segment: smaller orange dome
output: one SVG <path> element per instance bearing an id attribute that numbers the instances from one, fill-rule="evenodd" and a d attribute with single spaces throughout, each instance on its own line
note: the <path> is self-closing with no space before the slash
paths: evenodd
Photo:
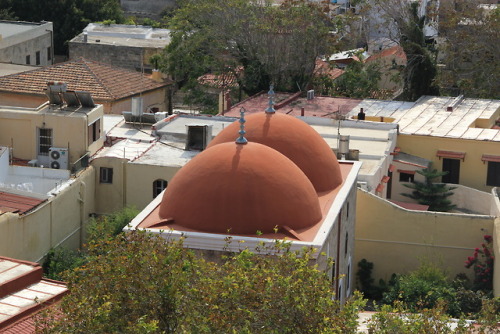
<path id="1" fill-rule="evenodd" d="M 343 182 L 338 161 L 334 154 L 326 142 L 313 128 L 303 121 L 292 116 L 278 113 L 266 113 L 262 112 L 246 116 L 245 129 L 246 133 L 245 137 L 251 142 L 259 143 L 270 147 L 282 153 L 296 164 L 310 180 L 317 192 L 331 191 L 337 187 Z M 237 136 L 239 124 L 238 122 L 234 122 L 227 127 L 216 136 L 210 143 L 208 147 L 213 147 L 218 144 L 235 140 Z"/>
<path id="2" fill-rule="evenodd" d="M 159 217 L 164 220 L 173 219 L 173 224 L 204 232 L 246 234 L 255 235 L 258 230 L 264 233 L 273 233 L 275 226 L 286 226 L 294 230 L 310 227 L 322 220 L 322 214 L 314 187 L 301 170 L 289 159 L 282 154 L 264 145 L 253 143 L 242 145 L 231 142 L 214 146 L 202 152 L 182 168 L 173 178 L 165 192 L 160 207 Z"/>

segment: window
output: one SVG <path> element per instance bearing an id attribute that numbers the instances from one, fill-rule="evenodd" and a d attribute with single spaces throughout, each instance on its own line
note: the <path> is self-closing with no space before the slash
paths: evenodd
<path id="1" fill-rule="evenodd" d="M 51 48 L 52 47 L 48 47 L 47 50 L 47 60 L 50 61 L 52 59 Z"/>
<path id="2" fill-rule="evenodd" d="M 99 119 L 95 121 L 95 122 L 88 126 L 88 145 L 89 145 L 96 141 L 100 138 L 100 124 L 101 120 Z"/>
<path id="3" fill-rule="evenodd" d="M 345 240 L 345 255 L 347 255 L 348 251 L 348 243 L 349 237 L 348 233 L 346 233 Z"/>
<path id="4" fill-rule="evenodd" d="M 27 55 L 26 58 L 26 64 L 29 65 L 31 64 L 30 59 L 30 55 Z"/>
<path id="5" fill-rule="evenodd" d="M 500 162 L 498 162 L 488 161 L 487 180 L 486 184 L 489 186 L 500 186 Z"/>
<path id="6" fill-rule="evenodd" d="M 37 51 L 36 54 L 36 65 L 40 65 L 40 51 Z"/>
<path id="7" fill-rule="evenodd" d="M 459 184 L 460 164 L 460 160 L 456 159 L 443 158 L 443 165 L 442 170 L 443 172 L 447 171 L 448 173 L 447 174 L 442 176 L 442 182 L 445 183 Z"/>
<path id="8" fill-rule="evenodd" d="M 414 174 L 407 173 L 403 172 L 400 172 L 399 179 L 400 182 L 414 182 Z"/>
<path id="9" fill-rule="evenodd" d="M 153 198 L 155 198 L 167 187 L 168 183 L 166 180 L 160 179 L 158 179 L 153 182 Z"/>
<path id="10" fill-rule="evenodd" d="M 38 144 L 39 142 L 38 150 L 38 154 L 48 156 L 49 152 L 49 148 L 52 147 L 52 129 L 43 128 L 39 128 L 38 131 Z"/>
<path id="11" fill-rule="evenodd" d="M 113 178 L 113 168 L 101 167 L 100 170 L 100 183 L 103 183 L 112 184 Z"/>

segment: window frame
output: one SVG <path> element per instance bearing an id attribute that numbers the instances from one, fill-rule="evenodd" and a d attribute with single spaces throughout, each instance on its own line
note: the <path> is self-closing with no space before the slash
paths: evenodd
<path id="1" fill-rule="evenodd" d="M 99 176 L 99 183 L 104 184 L 112 184 L 113 182 L 113 168 L 107 167 L 100 167 Z"/>
<path id="2" fill-rule="evenodd" d="M 52 146 L 53 148 L 53 129 L 51 128 L 38 128 L 37 139 L 38 137 L 38 155 L 45 156 L 49 156 L 49 151 Z"/>
<path id="3" fill-rule="evenodd" d="M 169 182 L 163 179 L 157 179 L 153 181 L 153 198 L 156 198 L 163 190 L 167 188 Z"/>
<path id="4" fill-rule="evenodd" d="M 487 161 L 488 163 L 487 167 L 486 184 L 488 186 L 499 187 L 500 185 L 500 162 L 492 161 Z"/>

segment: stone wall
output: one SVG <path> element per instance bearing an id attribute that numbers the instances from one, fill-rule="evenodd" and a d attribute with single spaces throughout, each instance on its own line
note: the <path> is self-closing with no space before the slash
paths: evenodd
<path id="1" fill-rule="evenodd" d="M 140 17 L 149 17 L 155 19 L 160 19 L 160 13 L 167 7 L 172 7 L 176 5 L 177 0 L 121 0 L 120 4 L 126 15 L 130 15 Z"/>
<path id="2" fill-rule="evenodd" d="M 112 65 L 113 66 L 134 70 L 140 70 L 143 65 L 148 58 L 146 58 L 148 54 L 157 53 L 156 49 L 148 50 L 139 47 L 121 46 L 91 43 L 69 42 L 69 56 L 70 60 L 74 60 L 80 57 L 90 60 L 96 61 Z"/>

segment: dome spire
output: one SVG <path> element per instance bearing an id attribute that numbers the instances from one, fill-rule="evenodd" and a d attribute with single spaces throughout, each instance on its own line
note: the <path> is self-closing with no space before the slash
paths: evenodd
<path id="1" fill-rule="evenodd" d="M 240 128 L 239 132 L 238 132 L 240 136 L 236 139 L 236 143 L 239 144 L 247 144 L 248 141 L 247 140 L 244 136 L 246 132 L 244 129 L 245 127 L 245 125 L 244 125 L 246 121 L 244 117 L 245 110 L 246 109 L 242 108 L 240 110 L 240 118 L 239 120 L 240 124 Z"/>
<path id="2" fill-rule="evenodd" d="M 269 101 L 268 102 L 268 106 L 265 111 L 267 113 L 275 113 L 275 110 L 273 106 L 275 104 L 274 101 L 275 93 L 273 89 L 274 88 L 272 84 L 270 85 L 270 89 L 268 92 L 268 97 Z"/>

